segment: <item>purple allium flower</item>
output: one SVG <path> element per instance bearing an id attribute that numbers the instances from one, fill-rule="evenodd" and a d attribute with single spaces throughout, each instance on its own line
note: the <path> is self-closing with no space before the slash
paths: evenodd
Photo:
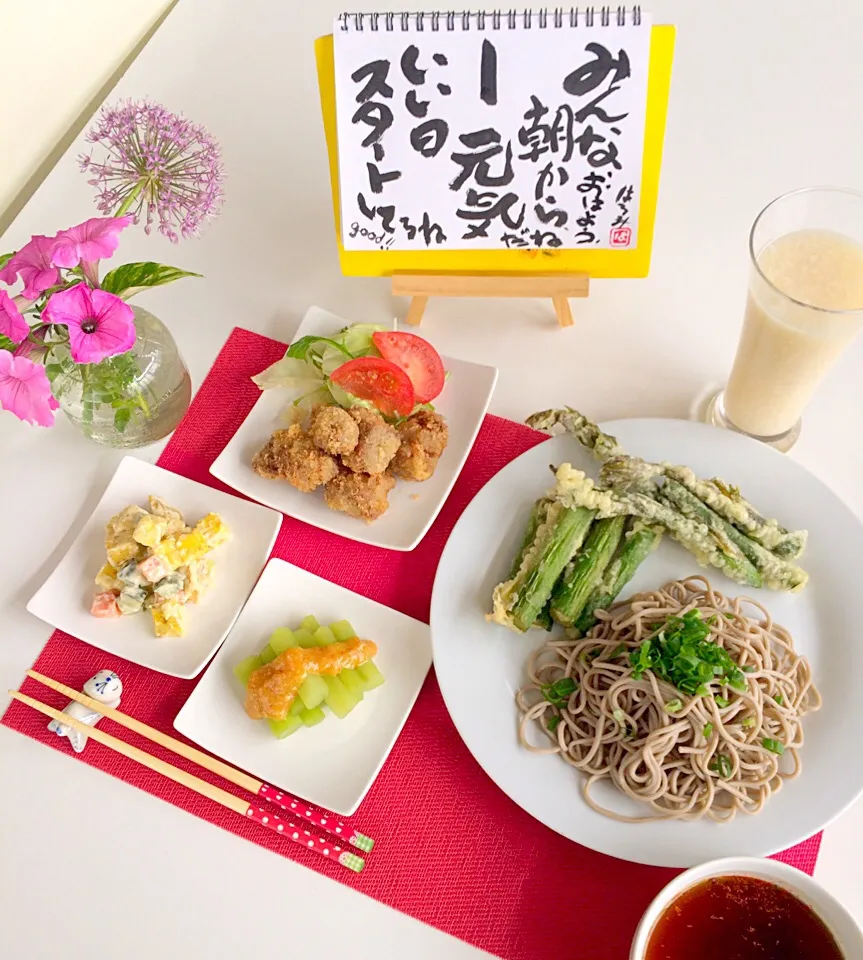
<path id="1" fill-rule="evenodd" d="M 146 100 L 124 102 L 113 108 L 105 107 L 87 136 L 87 141 L 107 151 L 102 162 L 97 162 L 92 154 L 80 157 L 80 168 L 93 176 L 88 182 L 97 188 L 99 212 L 115 216 L 129 212 L 138 223 L 145 216 L 145 232 L 149 233 L 154 222 L 158 221 L 159 231 L 173 242 L 178 242 L 178 232 L 184 237 L 197 235 L 200 225 L 218 213 L 223 199 L 222 185 L 224 176 L 220 147 L 204 128 L 168 111 L 158 104 Z"/>

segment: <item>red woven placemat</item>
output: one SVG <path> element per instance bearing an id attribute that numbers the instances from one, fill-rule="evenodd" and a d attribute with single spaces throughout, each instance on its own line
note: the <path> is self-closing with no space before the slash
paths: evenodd
<path id="1" fill-rule="evenodd" d="M 448 715 L 432 671 L 389 758 L 352 822 L 378 841 L 359 877 L 172 783 L 91 741 L 80 759 L 241 836 L 324 873 L 384 903 L 509 960 L 612 960 L 628 956 L 628 944 L 642 911 L 675 871 L 632 864 L 599 854 L 566 840 L 530 817 L 504 795 L 481 770 L 460 739 Z M 484 483 L 516 456 L 543 440 L 541 435 L 514 423 L 489 415 L 452 494 L 429 533 L 413 553 L 392 552 L 351 542 L 286 517 L 272 554 L 427 623 L 434 575 L 443 546 L 458 516 Z M 186 416 L 159 460 L 161 466 L 214 487 L 224 487 L 207 473 L 209 466 L 239 426 L 259 395 L 249 377 L 284 354 L 284 345 L 246 330 L 233 330 Z M 173 735 L 172 721 L 196 683 L 164 676 L 108 655 L 58 631 L 51 635 L 34 668 L 78 688 L 101 667 L 115 669 L 124 680 L 123 710 Z M 45 717 L 16 701 L 7 710 L 2 723 L 60 750 L 69 751 L 68 741 L 47 733 Z M 780 858 L 810 873 L 814 868 L 821 835 L 780 854 Z M 28 679 L 21 689 L 60 708 L 66 703 L 54 692 Z M 147 750 L 216 783 L 219 779 L 148 743 Z M 138 737 L 104 720 L 104 728 L 138 744 Z"/>

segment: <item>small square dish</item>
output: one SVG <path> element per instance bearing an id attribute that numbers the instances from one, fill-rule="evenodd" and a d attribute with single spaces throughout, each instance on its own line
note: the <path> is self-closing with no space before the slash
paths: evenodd
<path id="1" fill-rule="evenodd" d="M 288 389 L 266 389 L 209 471 L 223 482 L 254 500 L 319 528 L 359 542 L 399 551 L 410 551 L 419 543 L 437 516 L 464 465 L 486 413 L 497 379 L 497 368 L 446 357 L 442 357 L 449 376 L 442 393 L 434 402 L 435 409 L 447 422 L 449 442 L 433 475 L 422 483 L 399 481 L 389 496 L 389 509 L 370 524 L 327 507 L 321 489 L 305 494 L 283 480 L 266 479 L 252 470 L 252 458 L 267 442 L 273 432 L 286 426 L 282 413 L 295 397 Z M 310 307 L 294 337 L 294 342 L 311 335 L 331 336 L 350 322 L 317 307 Z"/>
<path id="2" fill-rule="evenodd" d="M 214 489 L 128 455 L 120 463 L 97 506 L 53 572 L 27 604 L 28 611 L 48 623 L 96 647 L 156 671 L 185 679 L 195 677 L 225 638 L 253 588 L 275 542 L 282 518 L 277 512 Z M 191 525 L 211 512 L 219 515 L 231 531 L 230 539 L 213 550 L 213 584 L 197 603 L 188 605 L 188 633 L 182 637 L 155 637 L 153 619 L 147 611 L 131 616 L 101 619 L 90 614 L 91 601 L 99 589 L 93 580 L 106 561 L 105 528 L 110 520 L 131 504 L 145 507 L 151 494 L 180 510 Z"/>
<path id="3" fill-rule="evenodd" d="M 428 625 L 278 559 L 271 559 L 229 636 L 175 719 L 175 729 L 213 754 L 271 784 L 346 817 L 354 813 L 383 765 L 411 710 L 431 664 L 430 632 Z M 281 740 L 274 736 L 265 720 L 251 720 L 244 710 L 245 689 L 232 670 L 239 662 L 262 651 L 276 627 L 294 628 L 309 614 L 323 624 L 348 620 L 360 637 L 373 640 L 379 647 L 373 661 L 385 678 L 382 685 L 365 693 L 362 700 L 341 720 L 327 710 L 325 722 L 302 728 Z"/>

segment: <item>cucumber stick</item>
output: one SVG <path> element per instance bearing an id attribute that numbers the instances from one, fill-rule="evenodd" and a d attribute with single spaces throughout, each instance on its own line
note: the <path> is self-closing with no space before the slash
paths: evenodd
<path id="1" fill-rule="evenodd" d="M 314 707 L 316 708 L 303 710 L 300 716 L 300 718 L 304 726 L 311 727 L 321 723 L 326 717 L 326 715 L 321 707 Z"/>
<path id="2" fill-rule="evenodd" d="M 326 646 L 335 642 L 336 638 L 331 628 L 324 626 L 319 626 L 313 634 L 313 638 L 318 646 Z"/>
<path id="3" fill-rule="evenodd" d="M 269 642 L 270 647 L 278 654 L 287 649 L 298 646 L 294 633 L 286 627 L 279 627 L 271 634 Z"/>
<path id="4" fill-rule="evenodd" d="M 356 671 L 362 679 L 365 685 L 365 690 L 369 691 L 381 685 L 385 682 L 385 678 L 373 661 L 369 661 L 356 667 Z"/>
<path id="5" fill-rule="evenodd" d="M 365 683 L 355 669 L 343 669 L 337 676 L 342 682 L 351 694 L 357 697 L 358 700 L 362 700 L 365 689 Z"/>
<path id="6" fill-rule="evenodd" d="M 338 718 L 344 718 L 356 706 L 359 701 L 357 697 L 349 692 L 347 688 L 337 676 L 324 675 L 323 678 L 328 688 L 328 693 L 325 700 L 326 704 Z"/>
<path id="7" fill-rule="evenodd" d="M 357 636 L 356 632 L 350 623 L 346 620 L 342 620 L 330 624 L 329 628 L 335 637 L 336 641 L 344 641 Z"/>
<path id="8" fill-rule="evenodd" d="M 264 664 L 258 655 L 247 657 L 234 666 L 233 671 L 238 680 L 245 686 L 248 684 L 248 679 L 252 672 Z"/>
<path id="9" fill-rule="evenodd" d="M 303 681 L 298 690 L 298 700 L 301 701 L 306 709 L 313 709 L 323 703 L 328 693 L 328 688 L 323 678 L 318 675 L 310 675 Z"/>
<path id="10" fill-rule="evenodd" d="M 299 716 L 290 716 L 282 720 L 268 720 L 267 722 L 272 732 L 277 739 L 283 739 L 290 735 L 303 726 L 303 722 Z"/>

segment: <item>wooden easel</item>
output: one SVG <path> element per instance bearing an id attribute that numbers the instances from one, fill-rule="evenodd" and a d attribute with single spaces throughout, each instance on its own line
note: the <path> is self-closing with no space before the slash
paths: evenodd
<path id="1" fill-rule="evenodd" d="M 560 327 L 574 325 L 568 297 L 587 297 L 589 293 L 589 275 L 580 273 L 566 274 L 494 275 L 430 274 L 394 273 L 392 277 L 392 292 L 394 296 L 408 296 L 412 298 L 406 317 L 407 324 L 420 325 L 429 296 L 464 297 L 551 298 Z"/>

